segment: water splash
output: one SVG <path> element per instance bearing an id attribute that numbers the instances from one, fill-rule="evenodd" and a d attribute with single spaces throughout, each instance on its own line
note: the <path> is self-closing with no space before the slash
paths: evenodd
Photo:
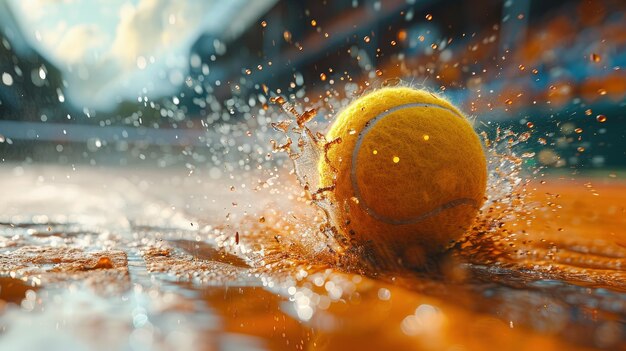
<path id="1" fill-rule="evenodd" d="M 320 131 L 326 128 L 331 118 L 323 118 L 324 109 L 307 109 L 281 98 L 273 98 L 273 102 L 279 104 L 288 118 L 271 124 L 275 129 L 284 134 L 284 143 L 273 141 L 274 151 L 287 153 L 293 162 L 293 170 L 311 202 L 324 212 L 326 220 L 319 230 L 325 238 L 328 248 L 337 255 L 337 259 L 344 268 L 372 271 L 383 268 L 397 270 L 408 264 L 413 267 L 428 264 L 432 261 L 436 264 L 440 257 L 429 258 L 424 262 L 403 262 L 397 258 L 379 257 L 381 254 L 362 244 L 351 242 L 333 222 L 332 212 L 339 211 L 330 199 L 334 190 L 334 185 L 324 187 L 320 186 L 318 163 L 321 158 L 327 158 L 328 150 L 343 141 L 339 138 L 328 141 Z M 501 225 L 512 218 L 523 216 L 530 216 L 531 208 L 525 201 L 527 181 L 523 180 L 521 176 L 524 158 L 530 157 L 529 153 L 518 156 L 518 149 L 523 149 L 523 143 L 529 139 L 529 132 L 518 134 L 512 131 L 496 128 L 496 136 L 490 139 L 487 133 L 481 133 L 485 146 L 485 151 L 488 161 L 488 180 L 486 200 L 478 215 L 472 228 L 446 254 L 458 252 L 459 257 L 468 258 L 480 257 L 486 262 L 497 261 L 500 256 L 512 255 L 506 239 L 512 234 Z M 342 100 L 337 98 L 328 100 L 334 112 L 340 110 L 350 102 L 349 98 Z M 380 87 L 404 84 L 397 80 L 381 82 Z M 365 93 L 363 90 L 354 93 L 355 98 Z M 374 89 L 371 84 L 367 90 Z"/>

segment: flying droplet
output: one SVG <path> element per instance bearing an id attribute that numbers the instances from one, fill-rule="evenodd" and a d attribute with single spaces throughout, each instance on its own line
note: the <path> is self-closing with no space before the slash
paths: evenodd
<path id="1" fill-rule="evenodd" d="M 274 129 L 278 131 L 287 132 L 292 121 L 290 120 L 287 120 L 283 121 L 275 122 L 271 123 L 271 125 Z"/>
<path id="2" fill-rule="evenodd" d="M 317 115 L 317 110 L 315 109 L 310 109 L 301 114 L 297 117 L 297 122 L 298 126 L 302 127 L 306 123 L 312 119 Z"/>
<path id="3" fill-rule="evenodd" d="M 397 37 L 399 41 L 402 41 L 406 40 L 407 36 L 407 34 L 406 30 L 401 30 L 399 31 L 398 32 Z"/>
<path id="4" fill-rule="evenodd" d="M 274 97 L 270 98 L 270 102 L 273 103 L 275 103 L 281 105 L 285 103 L 287 101 L 281 96 L 276 96 L 278 97 Z"/>
<path id="5" fill-rule="evenodd" d="M 400 84 L 401 82 L 400 78 L 396 77 L 392 77 L 394 78 L 389 78 L 385 80 L 382 84 L 382 86 L 386 87 L 391 86 L 396 86 Z"/>
<path id="6" fill-rule="evenodd" d="M 601 60 L 601 59 L 600 55 L 596 54 L 597 53 L 592 53 L 590 56 L 591 61 L 594 62 L 600 62 Z"/>

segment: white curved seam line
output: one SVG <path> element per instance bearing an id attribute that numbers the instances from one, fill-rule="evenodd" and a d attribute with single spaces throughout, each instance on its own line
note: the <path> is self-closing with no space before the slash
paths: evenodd
<path id="1" fill-rule="evenodd" d="M 460 118 L 465 118 L 452 109 L 440 105 L 427 103 L 409 103 L 396 106 L 381 113 L 367 122 L 364 129 L 360 132 L 356 142 L 352 157 L 351 178 L 352 186 L 354 190 L 354 194 L 359 201 L 358 203 L 360 207 L 377 220 L 396 225 L 413 224 L 435 215 L 447 209 L 466 204 L 477 207 L 476 201 L 469 198 L 464 198 L 456 199 L 441 205 L 432 210 L 414 217 L 400 220 L 387 217 L 380 214 L 369 207 L 365 202 L 361 194 L 356 178 L 356 169 L 358 154 L 365 136 L 374 126 L 378 121 L 391 114 L 405 108 L 424 107 L 426 108 L 431 107 L 443 109 L 452 113 Z"/>

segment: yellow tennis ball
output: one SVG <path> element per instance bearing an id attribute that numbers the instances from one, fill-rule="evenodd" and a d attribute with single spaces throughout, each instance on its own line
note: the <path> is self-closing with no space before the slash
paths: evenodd
<path id="1" fill-rule="evenodd" d="M 439 251 L 448 247 L 469 228 L 484 200 L 487 176 L 486 161 L 481 142 L 466 117 L 448 101 L 427 91 L 403 87 L 381 88 L 355 100 L 340 113 L 326 136 L 328 141 L 338 138 L 342 141 L 330 146 L 325 156 L 318 161 L 321 187 L 335 186 L 329 197 L 334 206 L 330 217 L 348 239 L 358 242 L 370 241 L 388 248 L 402 249 L 416 245 L 428 252 Z"/>

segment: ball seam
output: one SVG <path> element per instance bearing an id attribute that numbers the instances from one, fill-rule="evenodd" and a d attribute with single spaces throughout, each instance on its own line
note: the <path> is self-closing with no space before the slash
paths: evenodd
<path id="1" fill-rule="evenodd" d="M 429 211 L 407 219 L 396 219 L 385 216 L 378 213 L 367 205 L 362 196 L 358 184 L 356 174 L 358 154 L 366 134 L 376 125 L 376 123 L 389 115 L 400 110 L 408 108 L 423 107 L 427 108 L 431 107 L 443 109 L 461 118 L 465 118 L 456 111 L 441 105 L 428 103 L 409 103 L 407 104 L 399 105 L 384 111 L 373 118 L 366 122 L 365 126 L 359 134 L 352 154 L 351 179 L 352 187 L 354 190 L 354 196 L 359 200 L 358 204 L 367 214 L 380 221 L 395 225 L 401 225 L 417 223 L 427 218 L 435 215 L 445 210 L 462 205 L 470 205 L 474 207 L 478 207 L 477 203 L 474 199 L 468 198 L 461 198 L 450 201 L 439 206 Z"/>

